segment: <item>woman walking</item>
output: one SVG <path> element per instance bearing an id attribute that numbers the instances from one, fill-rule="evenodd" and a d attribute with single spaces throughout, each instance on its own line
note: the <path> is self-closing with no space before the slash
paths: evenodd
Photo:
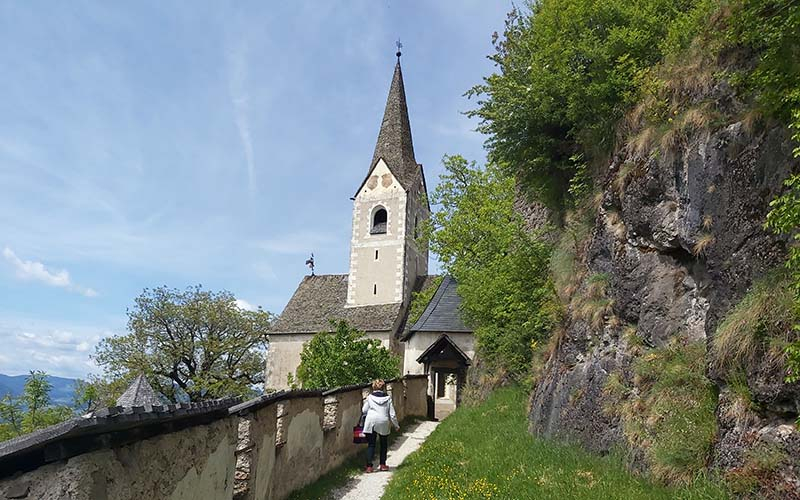
<path id="1" fill-rule="evenodd" d="M 368 443 L 366 472 L 374 472 L 373 463 L 378 435 L 380 439 L 380 471 L 388 471 L 386 463 L 387 455 L 387 443 L 390 430 L 390 423 L 399 431 L 399 426 L 391 397 L 384 392 L 385 384 L 383 380 L 377 379 L 372 384 L 372 392 L 365 400 L 362 407 L 362 413 L 365 417 L 363 432 L 367 435 Z"/>

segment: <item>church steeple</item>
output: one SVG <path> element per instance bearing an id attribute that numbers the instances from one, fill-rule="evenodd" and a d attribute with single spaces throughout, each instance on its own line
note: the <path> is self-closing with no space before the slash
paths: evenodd
<path id="1" fill-rule="evenodd" d="M 354 197 L 350 268 L 346 308 L 387 304 L 407 304 L 418 277 L 427 275 L 428 246 L 417 241 L 419 227 L 429 216 L 423 170 L 415 159 L 402 72 L 398 56 L 375 149 L 369 171 Z"/>
<path id="2" fill-rule="evenodd" d="M 392 173 L 405 189 L 409 189 L 413 182 L 417 179 L 418 167 L 415 159 L 409 118 L 401 66 L 399 56 L 395 68 L 375 149 L 370 168 L 372 170 L 379 158 L 383 158 Z"/>

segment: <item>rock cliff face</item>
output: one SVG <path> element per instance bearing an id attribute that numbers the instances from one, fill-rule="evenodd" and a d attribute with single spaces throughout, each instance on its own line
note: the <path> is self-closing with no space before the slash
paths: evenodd
<path id="1" fill-rule="evenodd" d="M 630 373 L 631 362 L 643 354 L 630 346 L 630 338 L 621 332 L 631 324 L 645 350 L 663 347 L 677 337 L 711 343 L 722 318 L 740 301 L 754 281 L 785 261 L 785 242 L 762 229 L 769 203 L 781 190 L 782 181 L 796 165 L 787 131 L 777 126 L 751 133 L 739 122 L 692 137 L 665 154 L 647 159 L 620 153 L 612 163 L 592 231 L 583 251 L 584 278 L 577 293 L 584 293 L 590 284 L 588 276 L 601 274 L 607 280 L 606 291 L 610 306 L 602 325 L 569 313 L 563 337 L 548 362 L 531 398 L 530 429 L 534 434 L 576 440 L 594 451 L 605 452 L 618 445 L 627 446 L 620 416 L 608 411 L 607 380 L 612 372 Z M 791 457 L 781 479 L 783 491 L 800 491 L 800 436 L 793 424 L 800 408 L 800 388 L 784 384 L 780 373 L 768 370 L 760 360 L 747 368 L 747 379 L 755 410 L 748 409 L 745 416 L 731 410 L 731 393 L 724 380 L 712 369 L 711 354 L 707 354 L 707 375 L 719 389 L 717 416 L 718 432 L 711 455 L 713 465 L 727 471 L 742 466 L 747 450 L 766 442 L 778 447 Z"/>

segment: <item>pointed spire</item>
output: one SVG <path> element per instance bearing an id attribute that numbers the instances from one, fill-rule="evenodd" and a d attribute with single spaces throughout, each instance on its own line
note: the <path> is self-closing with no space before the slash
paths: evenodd
<path id="1" fill-rule="evenodd" d="M 144 376 L 140 374 L 133 381 L 128 388 L 116 401 L 116 406 L 127 407 L 136 407 L 141 406 L 148 407 L 157 406 L 162 404 L 161 400 L 149 384 Z"/>
<path id="2" fill-rule="evenodd" d="M 398 60 L 395 67 L 392 81 L 370 169 L 374 168 L 378 158 L 383 158 L 394 175 L 407 190 L 415 179 L 419 169 L 415 159 L 403 79 L 398 50 Z"/>

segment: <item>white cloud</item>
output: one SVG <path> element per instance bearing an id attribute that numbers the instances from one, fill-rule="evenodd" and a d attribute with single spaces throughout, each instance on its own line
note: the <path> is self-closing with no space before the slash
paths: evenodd
<path id="1" fill-rule="evenodd" d="M 240 309 L 247 311 L 257 311 L 258 307 L 242 299 L 236 299 L 235 301 L 235 305 Z"/>
<path id="2" fill-rule="evenodd" d="M 89 373 L 97 373 L 99 369 L 90 358 L 95 346 L 102 338 L 113 334 L 108 329 L 72 324 L 63 326 L 34 320 L 16 318 L 9 321 L 0 321 L 0 336 L 3 340 L 4 352 L 13 354 L 0 356 L 0 373 L 12 375 L 24 374 L 31 370 L 43 370 L 52 375 L 84 378 Z"/>
<path id="3" fill-rule="evenodd" d="M 254 153 L 248 113 L 248 103 L 249 97 L 246 87 L 248 75 L 248 68 L 247 61 L 248 45 L 242 41 L 228 52 L 228 62 L 230 67 L 229 84 L 229 90 L 232 104 L 234 109 L 235 121 L 244 150 L 248 179 L 248 186 L 252 197 L 255 191 L 255 166 Z"/>
<path id="4" fill-rule="evenodd" d="M 97 296 L 97 292 L 91 288 L 87 288 L 73 283 L 67 270 L 56 270 L 48 269 L 43 263 L 36 261 L 29 261 L 20 259 L 9 247 L 5 247 L 2 253 L 4 258 L 15 268 L 16 276 L 20 279 L 28 281 L 37 281 L 45 284 L 49 286 L 63 288 L 73 292 L 79 293 L 87 297 L 93 297 Z"/>

